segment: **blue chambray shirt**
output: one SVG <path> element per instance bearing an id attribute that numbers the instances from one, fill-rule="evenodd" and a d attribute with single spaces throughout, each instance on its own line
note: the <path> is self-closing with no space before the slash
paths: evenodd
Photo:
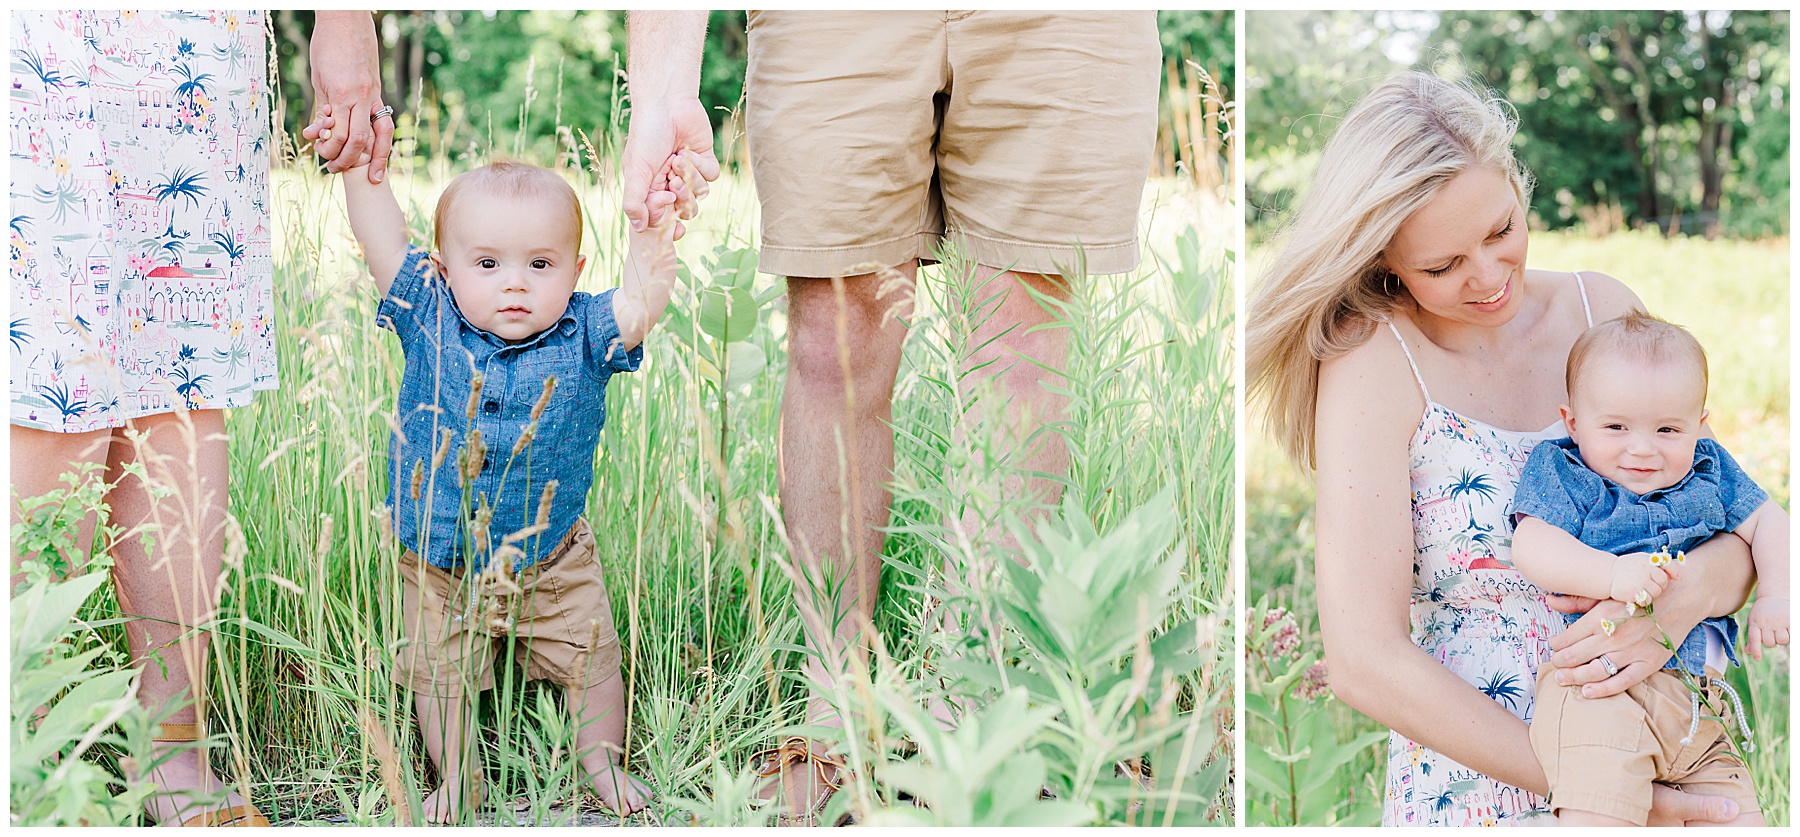
<path id="1" fill-rule="evenodd" d="M 474 327 L 463 317 L 425 249 L 409 245 L 405 260 L 376 313 L 376 322 L 399 336 L 405 360 L 389 454 L 390 474 L 389 506 L 399 541 L 435 567 L 481 569 L 508 536 L 533 524 L 546 486 L 555 480 L 546 530 L 515 543 L 525 554 L 514 563 L 517 571 L 549 555 L 584 510 L 594 471 L 594 457 L 605 418 L 605 389 L 612 373 L 636 371 L 642 360 L 642 347 L 620 352 L 611 291 L 598 295 L 574 293 L 562 318 L 552 327 L 516 345 Z M 473 482 L 463 487 L 458 465 L 469 445 L 471 430 L 479 430 L 486 458 Z M 511 451 L 525 430 L 548 377 L 557 379 L 551 400 L 540 417 L 533 440 L 514 458 Z M 470 533 L 482 498 L 494 509 L 485 550 Z M 472 422 L 468 417 L 473 375 L 478 370 L 484 379 Z M 434 451 L 448 437 L 450 446 L 439 467 L 432 469 Z M 417 500 L 412 497 L 415 468 L 423 472 Z"/>
<path id="2" fill-rule="evenodd" d="M 1636 552 L 1653 552 L 1666 545 L 1671 553 L 1692 548 L 1717 533 L 1736 530 L 1768 497 L 1716 440 L 1702 438 L 1697 442 L 1692 470 L 1673 486 L 1638 495 L 1586 467 L 1572 438 L 1545 441 L 1535 447 L 1521 475 L 1515 498 L 1515 514 L 1536 517 L 1576 536 L 1583 544 L 1615 555 Z M 1703 673 L 1707 631 L 1717 635 L 1733 665 L 1741 665 L 1735 653 L 1737 625 L 1730 616 L 1706 619 L 1689 632 L 1664 668 L 1679 668 L 1697 676 Z M 1566 615 L 1571 624 L 1580 615 Z"/>

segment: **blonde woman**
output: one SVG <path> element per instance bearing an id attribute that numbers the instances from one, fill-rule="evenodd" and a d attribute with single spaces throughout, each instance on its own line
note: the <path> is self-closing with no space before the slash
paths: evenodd
<path id="1" fill-rule="evenodd" d="M 1323 151 L 1317 175 L 1249 306 L 1247 377 L 1273 431 L 1297 463 L 1317 470 L 1316 598 L 1335 692 L 1348 703 L 1391 729 L 1383 825 L 1550 825 L 1545 780 L 1527 736 L 1537 669 L 1546 663 L 1589 696 L 1615 695 L 1650 675 L 1668 655 L 1647 619 L 1625 621 L 1609 636 L 1599 622 L 1623 613 L 1623 604 L 1555 600 L 1557 610 L 1595 604 L 1589 615 L 1566 630 L 1544 595 L 1511 566 L 1512 499 L 1520 469 L 1534 444 L 1555 435 L 1567 353 L 1582 330 L 1640 304 L 1629 288 L 1600 273 L 1527 270 L 1526 206 L 1531 183 L 1510 151 L 1515 124 L 1504 101 L 1428 74 L 1407 72 L 1376 87 L 1351 110 Z M 1699 548 L 1688 573 L 1657 601 L 1658 618 L 1669 634 L 1680 636 L 1706 616 L 1732 613 L 1746 598 L 1752 574 L 1747 547 L 1734 537 L 1718 537 Z M 1652 822 L 1727 821 L 1737 813 L 1729 800 L 1658 788 Z"/>

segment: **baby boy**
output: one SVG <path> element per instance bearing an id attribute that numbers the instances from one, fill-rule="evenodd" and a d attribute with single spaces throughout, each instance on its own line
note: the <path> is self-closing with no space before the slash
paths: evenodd
<path id="1" fill-rule="evenodd" d="M 630 235 L 619 288 L 596 295 L 574 291 L 586 258 L 580 254 L 582 223 L 577 194 L 556 172 L 520 163 L 495 162 L 452 179 L 437 202 L 434 253 L 409 243 L 405 218 L 387 183 L 369 184 L 365 168 L 350 169 L 343 178 L 351 225 L 382 298 L 376 322 L 398 335 L 405 359 L 389 456 L 393 532 L 407 549 L 400 563 L 404 633 L 393 676 L 414 693 L 423 742 L 442 783 L 424 802 L 428 820 L 454 821 L 484 793 L 469 697 L 493 686 L 496 641 L 515 641 L 529 677 L 562 685 L 576 723 L 577 758 L 601 802 L 624 815 L 647 805 L 647 786 L 619 766 L 625 728 L 620 649 L 591 531 L 584 518 L 610 375 L 639 368 L 644 337 L 666 308 L 674 276 L 675 202 L 693 200 L 683 184 L 684 159 L 671 158 L 666 190 L 651 194 L 654 223 Z"/>
<path id="2" fill-rule="evenodd" d="M 1516 566 L 1531 582 L 1548 591 L 1648 606 L 1678 574 L 1682 552 L 1721 532 L 1734 532 L 1750 544 L 1759 582 L 1750 621 L 1749 651 L 1760 660 L 1762 647 L 1788 643 L 1788 517 L 1714 439 L 1702 438 L 1708 377 L 1704 350 L 1687 331 L 1639 311 L 1592 327 L 1576 342 L 1567 361 L 1566 384 L 1570 403 L 1560 409 L 1571 438 L 1539 443 L 1521 475 L 1515 502 L 1519 520 L 1512 551 Z M 1540 675 L 1530 739 L 1550 782 L 1550 804 L 1562 825 L 1645 825 L 1654 782 L 1677 783 L 1686 791 L 1734 797 L 1743 812 L 1733 825 L 1763 825 L 1749 773 L 1732 749 L 1725 724 L 1738 708 L 1735 694 L 1720 676 L 1728 658 L 1734 663 L 1735 621 L 1727 618 L 1704 621 L 1682 640 L 1664 668 L 1620 696 L 1584 699 L 1578 687 L 1557 685 L 1547 664 Z"/>

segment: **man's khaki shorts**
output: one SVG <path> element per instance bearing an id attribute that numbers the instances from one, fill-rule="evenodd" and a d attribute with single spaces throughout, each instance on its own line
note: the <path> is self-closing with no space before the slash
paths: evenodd
<path id="1" fill-rule="evenodd" d="M 450 699 L 493 688 L 496 645 L 500 640 L 517 641 L 528 679 L 550 681 L 569 688 L 584 688 L 601 683 L 619 671 L 621 654 L 593 535 L 586 519 L 579 519 L 549 556 L 511 578 L 517 590 L 510 590 L 480 572 L 470 579 L 461 569 L 447 570 L 424 564 L 409 550 L 400 561 L 405 642 L 398 651 L 393 680 L 415 693 Z"/>
<path id="2" fill-rule="evenodd" d="M 1154 12 L 762 12 L 749 15 L 746 124 L 752 168 L 762 206 L 761 271 L 778 275 L 819 278 L 845 275 L 861 265 L 931 262 L 946 233 L 978 264 L 1046 274 L 1075 269 L 1078 245 L 1090 274 L 1125 273 L 1138 265 L 1137 224 L 1142 193 L 1153 159 L 1162 64 Z"/>
<path id="3" fill-rule="evenodd" d="M 1546 664 L 1541 671 L 1530 734 L 1533 747 L 1549 781 L 1552 810 L 1571 809 L 1611 816 L 1644 826 L 1650 810 L 1654 782 L 1673 784 L 1688 792 L 1736 799 L 1742 813 L 1760 811 L 1749 771 L 1733 751 L 1724 726 L 1703 716 L 1712 715 L 1734 725 L 1732 706 L 1720 688 L 1709 684 L 1703 688 L 1700 727 L 1685 746 L 1692 717 L 1690 691 L 1673 671 L 1660 671 L 1621 695 L 1597 699 L 1582 698 L 1578 687 L 1558 686 L 1551 677 L 1554 670 Z M 1719 674 L 1708 668 L 1708 678 Z"/>

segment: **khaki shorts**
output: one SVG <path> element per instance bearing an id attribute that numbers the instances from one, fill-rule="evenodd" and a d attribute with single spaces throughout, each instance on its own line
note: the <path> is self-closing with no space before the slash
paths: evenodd
<path id="1" fill-rule="evenodd" d="M 595 539 L 587 522 L 580 518 L 550 555 L 512 578 L 518 590 L 507 590 L 482 573 L 476 574 L 474 595 L 461 569 L 447 570 L 424 564 L 409 550 L 400 561 L 405 642 L 398 651 L 393 680 L 414 692 L 446 699 L 493 688 L 497 641 L 519 640 L 528 679 L 550 681 L 569 688 L 587 688 L 616 675 L 621 661 L 620 646 L 598 560 Z"/>
<path id="2" fill-rule="evenodd" d="M 762 209 L 761 271 L 778 275 L 819 278 L 846 275 L 859 265 L 933 262 L 947 230 L 977 264 L 1041 273 L 1075 270 L 1077 244 L 1092 274 L 1130 272 L 1140 260 L 1136 233 L 1142 192 L 1153 160 L 1162 60 L 1154 12 L 763 12 L 749 13 L 746 123 L 751 161 Z"/>
<path id="3" fill-rule="evenodd" d="M 1566 808 L 1605 815 L 1645 825 L 1651 805 L 1653 782 L 1673 784 L 1688 792 L 1729 797 L 1737 801 L 1743 814 L 1760 810 L 1749 771 L 1733 751 L 1724 726 L 1703 716 L 1713 715 L 1735 725 L 1729 700 L 1720 688 L 1709 683 L 1703 688 L 1700 727 L 1685 746 L 1692 717 L 1690 692 L 1677 674 L 1662 670 L 1621 695 L 1598 699 L 1581 698 L 1578 687 L 1559 686 L 1550 678 L 1554 669 L 1546 665 L 1540 674 L 1534 718 L 1530 728 L 1531 742 L 1548 778 L 1552 811 Z"/>

